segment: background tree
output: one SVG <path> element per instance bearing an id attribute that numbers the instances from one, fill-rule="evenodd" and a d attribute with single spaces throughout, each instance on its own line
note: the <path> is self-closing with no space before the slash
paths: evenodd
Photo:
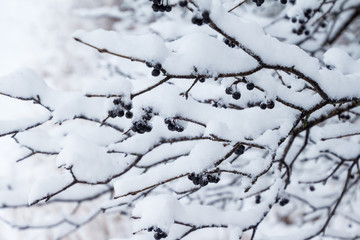
<path id="1" fill-rule="evenodd" d="M 87 202 L 106 196 L 110 199 L 93 208 L 84 218 L 77 218 L 75 211 L 45 224 L 21 225 L 2 219 L 18 228 L 59 228 L 59 239 L 92 220 L 102 212 L 119 212 L 134 218 L 134 235 L 128 239 L 204 239 L 209 232 L 225 229 L 230 239 L 277 239 L 281 237 L 289 239 L 359 239 L 359 137 L 360 73 L 358 20 L 360 4 L 357 0 L 339 1 L 222 1 L 218 0 L 166 1 L 146 1 L 120 2 L 120 11 L 113 8 L 82 12 L 82 15 L 119 17 L 123 20 L 115 24 L 115 29 L 129 29 L 125 33 L 101 30 L 89 32 L 79 30 L 73 36 L 75 40 L 110 56 L 106 78 L 91 81 L 79 91 L 68 92 L 56 90 L 44 84 L 43 80 L 29 70 L 21 70 L 0 79 L 0 93 L 14 99 L 33 102 L 44 109 L 35 118 L 1 123 L 1 136 L 11 135 L 13 140 L 24 150 L 18 161 L 28 161 L 39 154 L 55 161 L 60 173 L 54 176 L 46 176 L 31 186 L 29 193 L 22 187 L 4 189 L 0 199 L 4 208 L 19 207 L 42 205 L 54 203 L 78 203 L 79 209 Z"/>

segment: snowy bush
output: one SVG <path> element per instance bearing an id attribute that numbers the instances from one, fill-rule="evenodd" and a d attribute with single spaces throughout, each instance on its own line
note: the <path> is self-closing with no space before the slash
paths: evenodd
<path id="1" fill-rule="evenodd" d="M 72 35 L 75 40 L 102 53 L 116 56 L 109 59 L 110 70 L 105 79 L 92 79 L 78 92 L 67 92 L 53 89 L 31 70 L 23 69 L 0 79 L 0 93 L 15 100 L 29 101 L 42 107 L 33 118 L 0 122 L 0 136 L 11 136 L 21 149 L 20 161 L 30 161 L 38 155 L 44 155 L 60 169 L 57 175 L 44 175 L 35 183 L 22 183 L 1 187 L 0 203 L 3 208 L 12 208 L 60 203 L 79 203 L 79 208 L 85 203 L 107 195 L 110 199 L 94 207 L 85 218 L 78 218 L 70 213 L 33 225 L 22 225 L 3 220 L 17 228 L 59 228 L 59 239 L 84 225 L 103 212 L 124 214 L 133 219 L 134 235 L 125 239 L 212 239 L 207 234 L 220 228 L 226 229 L 224 236 L 215 239 L 283 239 L 359 239 L 360 210 L 359 206 L 360 110 L 360 67 L 359 28 L 360 0 L 275 1 L 163 0 L 129 2 L 123 13 L 117 9 L 104 9 L 86 14 L 95 16 L 104 12 L 123 19 L 114 27 L 120 31 L 95 30 L 90 32 L 79 30 Z M 131 17 L 145 20 L 134 23 Z"/>

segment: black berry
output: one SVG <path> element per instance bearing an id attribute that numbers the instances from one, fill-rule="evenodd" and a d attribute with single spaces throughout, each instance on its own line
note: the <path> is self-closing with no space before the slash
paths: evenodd
<path id="1" fill-rule="evenodd" d="M 152 63 L 148 62 L 146 62 L 146 66 L 150 68 L 153 67 Z"/>
<path id="2" fill-rule="evenodd" d="M 255 86 L 253 83 L 247 83 L 246 88 L 249 90 L 253 90 Z"/>
<path id="3" fill-rule="evenodd" d="M 176 129 L 176 125 L 172 123 L 168 124 L 168 130 L 173 131 L 177 130 Z"/>
<path id="4" fill-rule="evenodd" d="M 201 26 L 203 23 L 203 19 L 199 18 L 195 16 L 191 19 L 191 20 L 193 24 L 195 24 L 199 26 Z"/>
<path id="5" fill-rule="evenodd" d="M 146 113 L 143 117 L 143 119 L 147 121 L 151 120 L 152 116 L 150 113 Z"/>
<path id="6" fill-rule="evenodd" d="M 126 104 L 125 103 L 124 107 L 126 110 L 130 110 L 132 108 L 132 104 L 130 103 Z"/>
<path id="7" fill-rule="evenodd" d="M 184 127 L 177 125 L 175 125 L 175 131 L 179 132 L 183 132 L 184 131 Z"/>
<path id="8" fill-rule="evenodd" d="M 133 113 L 131 111 L 127 111 L 125 115 L 126 118 L 131 119 L 133 117 Z"/>
<path id="9" fill-rule="evenodd" d="M 220 180 L 220 178 L 216 176 L 212 175 L 207 175 L 207 179 L 209 183 L 218 183 Z"/>
<path id="10" fill-rule="evenodd" d="M 208 182 L 207 178 L 200 177 L 199 182 L 200 186 L 204 186 L 208 185 L 209 182 Z"/>
<path id="11" fill-rule="evenodd" d="M 208 13 L 208 11 L 204 11 L 202 14 L 204 24 L 205 23 L 206 24 L 210 23 L 209 11 Z"/>
<path id="12" fill-rule="evenodd" d="M 160 5 L 159 8 L 160 13 L 161 12 L 165 12 L 166 11 L 166 7 L 164 5 Z"/>
<path id="13" fill-rule="evenodd" d="M 117 116 L 119 117 L 123 117 L 125 113 L 124 114 L 124 110 L 121 109 L 117 111 Z"/>
<path id="14" fill-rule="evenodd" d="M 166 13 L 167 12 L 170 12 L 172 9 L 173 8 L 169 5 L 168 4 L 165 8 Z"/>
<path id="15" fill-rule="evenodd" d="M 261 196 L 260 195 L 256 195 L 255 202 L 256 204 L 260 204 L 261 200 Z"/>
<path id="16" fill-rule="evenodd" d="M 288 204 L 289 203 L 289 199 L 285 198 L 281 200 L 280 200 L 279 204 L 280 206 L 284 206 Z"/>
<path id="17" fill-rule="evenodd" d="M 260 106 L 261 109 L 265 110 L 267 108 L 267 104 L 265 103 L 261 103 Z"/>
<path id="18" fill-rule="evenodd" d="M 314 191 L 315 189 L 316 188 L 312 185 L 309 187 L 310 191 Z"/>
<path id="19" fill-rule="evenodd" d="M 231 95 L 233 93 L 233 89 L 231 87 L 227 87 L 225 90 L 225 93 L 229 95 Z"/>
<path id="20" fill-rule="evenodd" d="M 151 72 L 152 76 L 154 76 L 155 77 L 160 75 L 160 70 L 156 69 L 153 69 L 152 74 Z"/>
<path id="21" fill-rule="evenodd" d="M 266 105 L 267 108 L 272 109 L 274 108 L 275 104 L 273 100 L 269 100 Z"/>
<path id="22" fill-rule="evenodd" d="M 179 1 L 179 6 L 184 7 L 186 7 L 188 3 L 187 1 Z"/>
<path id="23" fill-rule="evenodd" d="M 245 151 L 245 146 L 243 145 L 241 145 L 237 147 L 234 153 L 237 155 L 242 155 Z"/>
<path id="24" fill-rule="evenodd" d="M 192 181 L 194 179 L 195 179 L 196 176 L 195 173 L 192 173 L 188 175 L 188 179 Z"/>
<path id="25" fill-rule="evenodd" d="M 159 70 L 163 67 L 162 66 L 160 63 L 156 63 L 158 64 L 155 64 L 154 69 Z"/>
<path id="26" fill-rule="evenodd" d="M 118 98 L 113 100 L 114 105 L 119 105 L 121 103 L 121 99 Z"/>
<path id="27" fill-rule="evenodd" d="M 259 7 L 263 4 L 265 0 L 253 0 L 251 1 L 255 2 L 258 7 Z"/>
<path id="28" fill-rule="evenodd" d="M 108 113 L 109 117 L 114 118 L 118 115 L 117 114 L 116 110 L 112 110 L 108 111 Z"/>
<path id="29" fill-rule="evenodd" d="M 241 93 L 238 91 L 237 91 L 233 93 L 232 96 L 233 99 L 237 100 L 241 98 Z"/>
<path id="30" fill-rule="evenodd" d="M 152 8 L 154 12 L 158 12 L 160 9 L 160 5 L 154 4 L 153 3 Z"/>
<path id="31" fill-rule="evenodd" d="M 199 185 L 200 183 L 200 178 L 198 177 L 196 177 L 192 180 L 194 185 Z"/>

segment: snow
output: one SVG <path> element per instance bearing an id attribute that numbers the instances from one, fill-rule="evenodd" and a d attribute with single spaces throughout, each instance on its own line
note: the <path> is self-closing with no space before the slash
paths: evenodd
<path id="1" fill-rule="evenodd" d="M 245 229 L 256 224 L 263 216 L 264 212 L 267 212 L 268 204 L 272 204 L 280 187 L 279 182 L 274 183 L 269 194 L 267 201 L 265 201 L 255 209 L 244 211 L 220 211 L 214 207 L 201 205 L 184 205 L 180 203 L 175 199 L 169 196 L 159 196 L 148 198 L 141 203 L 139 207 L 134 209 L 133 214 L 135 217 L 141 216 L 141 217 L 138 229 L 151 226 L 155 223 L 159 223 L 160 227 L 164 227 L 166 231 L 170 223 L 176 221 L 197 226 L 222 225 L 227 225 L 236 226 L 242 229 Z M 167 212 L 170 208 L 172 211 L 163 218 L 157 219 L 156 213 L 153 217 L 155 212 L 162 214 Z M 154 205 L 165 206 L 158 209 L 153 207 Z M 238 231 L 239 235 L 240 231 Z"/>
<path id="2" fill-rule="evenodd" d="M 161 39 L 155 34 L 143 35 L 132 36 L 126 35 L 122 35 L 114 31 L 107 31 L 99 29 L 87 34 L 85 31 L 81 30 L 76 31 L 73 35 L 73 38 L 81 40 L 85 42 L 93 45 L 100 49 L 106 49 L 107 51 L 117 53 L 124 56 L 128 56 L 133 59 L 140 59 L 151 62 L 161 62 L 167 53 L 166 47 Z"/>
<path id="3" fill-rule="evenodd" d="M 43 82 L 42 78 L 33 71 L 29 69 L 20 69 L 6 76 L 0 78 L 0 87 L 1 91 L 11 96 L 19 98 L 23 98 L 29 100 L 33 99 L 37 99 L 37 96 L 43 95 L 46 90 L 47 92 L 47 85 Z"/>
<path id="4" fill-rule="evenodd" d="M 90 142 L 74 134 L 70 134 L 62 141 L 62 150 L 57 158 L 57 167 L 63 166 L 67 169 L 70 169 L 78 181 L 84 181 L 90 183 L 104 182 L 111 178 L 114 175 L 123 171 L 128 165 L 129 159 L 122 158 L 118 155 L 107 155 L 107 149 Z"/>
<path id="5" fill-rule="evenodd" d="M 221 143 L 208 141 L 195 144 L 188 156 L 178 158 L 177 161 L 160 166 L 154 169 L 150 169 L 148 172 L 141 175 L 132 176 L 116 181 L 114 185 L 116 197 L 136 193 L 136 189 L 145 189 L 153 187 L 163 182 L 185 176 L 189 172 L 193 172 L 198 173 L 205 170 L 210 167 L 219 159 L 225 155 L 230 149 L 228 148 L 224 148 Z"/>
<path id="6" fill-rule="evenodd" d="M 45 198 L 59 191 L 65 187 L 69 186 L 74 180 L 69 172 L 65 172 L 65 173 L 61 175 L 57 175 L 49 176 L 39 179 L 34 183 L 30 192 L 28 196 L 28 201 L 29 205 L 33 204 L 40 199 Z"/>
<path id="7" fill-rule="evenodd" d="M 335 71 L 337 71 L 345 75 L 351 74 L 354 73 L 359 73 L 360 65 L 360 60 L 355 61 L 355 60 L 350 57 L 346 52 L 338 48 L 330 48 L 324 55 L 324 63 L 331 66 L 335 67 Z"/>
<path id="8" fill-rule="evenodd" d="M 220 73 L 247 72 L 257 67 L 257 62 L 241 50 L 233 51 L 213 37 L 203 34 L 190 34 L 184 37 L 169 43 L 165 46 L 164 41 L 155 35 L 128 36 L 124 37 L 119 34 L 112 31 L 97 30 L 89 33 L 82 31 L 78 31 L 74 33 L 73 37 L 79 39 L 84 42 L 92 45 L 100 49 L 105 49 L 113 53 L 128 57 L 128 58 L 155 63 L 160 62 L 169 75 L 175 75 L 202 74 L 215 76 Z M 197 70 L 196 74 L 194 71 L 195 66 Z"/>

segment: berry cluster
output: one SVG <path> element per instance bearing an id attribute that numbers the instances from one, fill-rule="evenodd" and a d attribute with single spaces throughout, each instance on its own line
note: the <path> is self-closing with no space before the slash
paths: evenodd
<path id="1" fill-rule="evenodd" d="M 348 120 L 350 120 L 350 118 L 351 118 L 349 114 L 343 113 L 342 113 L 338 115 L 339 120 L 342 120 L 344 122 Z"/>
<path id="2" fill-rule="evenodd" d="M 234 90 L 234 89 L 231 85 L 229 88 L 228 86 L 225 90 L 225 93 L 229 95 L 232 95 L 232 98 L 236 100 L 238 100 L 241 98 L 241 94 L 240 91 L 236 90 L 238 89 Z"/>
<path id="3" fill-rule="evenodd" d="M 301 18 L 295 17 L 290 18 L 291 22 L 296 23 L 298 22 L 300 25 L 298 29 L 295 28 L 291 30 L 294 34 L 301 35 L 304 33 L 305 35 L 309 35 L 310 34 L 310 30 L 306 28 L 306 24 L 313 15 L 313 10 L 310 8 L 308 8 L 303 11 L 303 16 L 305 16 Z M 319 26 L 323 28 L 327 27 L 326 26 L 326 22 L 322 21 L 319 21 Z"/>
<path id="4" fill-rule="evenodd" d="M 125 115 L 126 118 L 130 119 L 133 117 L 133 113 L 130 111 L 132 107 L 132 104 L 130 103 L 124 103 L 121 98 L 118 98 L 113 100 L 114 105 L 115 105 L 114 109 L 108 111 L 108 116 L 112 118 L 121 117 L 122 117 Z M 126 114 L 125 112 L 126 110 Z"/>
<path id="5" fill-rule="evenodd" d="M 146 62 L 147 67 L 151 68 L 155 68 L 153 69 L 151 74 L 155 77 L 160 75 L 160 71 L 162 67 L 163 66 L 159 63 L 154 64 L 150 62 Z"/>
<path id="6" fill-rule="evenodd" d="M 304 16 L 308 19 L 310 19 L 312 15 L 311 16 L 312 12 L 312 9 L 308 8 L 309 9 L 304 10 Z"/>
<path id="7" fill-rule="evenodd" d="M 161 229 L 157 227 L 150 227 L 146 230 L 148 230 L 148 232 L 152 232 L 152 231 L 156 232 L 154 234 L 154 238 L 157 240 L 164 238 L 165 238 L 167 237 L 167 233 L 165 232 Z"/>
<path id="8" fill-rule="evenodd" d="M 151 108 L 143 110 L 145 113 L 143 114 L 139 120 L 133 122 L 133 127 L 132 125 L 131 130 L 137 133 L 142 134 L 146 132 L 150 132 L 152 129 L 152 127 L 149 121 L 152 119 L 153 115 L 152 109 Z"/>
<path id="9" fill-rule="evenodd" d="M 169 12 L 173 9 L 172 8 L 171 6 L 167 4 L 165 6 L 164 0 L 149 0 L 153 2 L 152 7 L 153 11 L 156 12 Z"/>
<path id="10" fill-rule="evenodd" d="M 236 44 L 228 39 L 226 38 L 224 38 L 223 41 L 226 45 L 232 48 L 236 47 Z"/>
<path id="11" fill-rule="evenodd" d="M 194 185 L 206 186 L 209 183 L 217 183 L 221 180 L 220 179 L 217 173 L 216 175 L 213 174 L 204 174 L 202 173 L 198 174 L 192 173 L 188 175 L 188 179 L 192 181 Z"/>
<path id="12" fill-rule="evenodd" d="M 210 23 L 210 15 L 208 11 L 204 11 L 203 13 L 202 11 L 201 17 L 195 16 L 191 19 L 192 23 L 197 25 L 200 26 L 203 24 L 207 24 Z"/>
<path id="13" fill-rule="evenodd" d="M 167 126 L 168 130 L 173 131 L 179 132 L 183 132 L 184 131 L 184 127 L 181 125 L 180 125 L 178 121 L 175 120 L 177 119 L 171 118 L 168 118 L 164 119 L 164 121 Z"/>
<path id="14" fill-rule="evenodd" d="M 260 103 L 260 108 L 264 110 L 268 108 L 269 109 L 273 109 L 275 106 L 275 104 L 273 100 L 268 100 L 265 104 L 265 102 Z"/>
<path id="15" fill-rule="evenodd" d="M 292 31 L 294 34 L 301 35 L 304 33 L 305 35 L 309 35 L 310 33 L 310 32 L 307 28 L 306 30 L 306 26 L 305 24 L 301 24 L 299 28 L 297 29 L 294 28 Z M 301 21 L 302 19 L 301 20 L 300 18 L 299 23 L 302 22 L 304 21 Z M 294 19 L 295 18 L 292 18 L 292 22 Z"/>

